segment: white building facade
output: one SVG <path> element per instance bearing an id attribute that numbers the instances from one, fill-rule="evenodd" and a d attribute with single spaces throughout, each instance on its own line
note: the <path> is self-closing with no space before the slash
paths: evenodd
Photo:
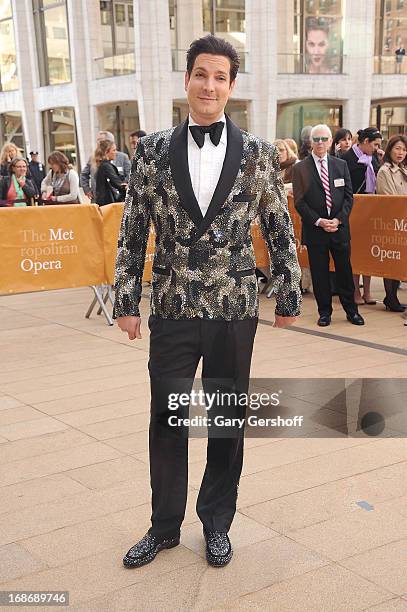
<path id="1" fill-rule="evenodd" d="M 342 126 L 354 132 L 361 127 L 377 125 L 386 138 L 395 133 L 407 133 L 407 59 L 402 50 L 407 41 L 407 1 L 398 0 L 0 0 L 0 144 L 12 139 L 24 152 L 39 151 L 43 160 L 55 149 L 65 152 L 74 164 L 83 165 L 93 150 L 97 131 L 103 129 L 113 131 L 120 150 L 130 150 L 129 134 L 138 129 L 152 132 L 176 124 L 185 117 L 187 110 L 184 87 L 185 53 L 191 41 L 209 32 L 225 38 L 239 49 L 242 67 L 228 110 L 233 120 L 243 128 L 271 141 L 278 137 L 292 137 L 298 140 L 302 126 L 325 122 L 335 129 Z"/>

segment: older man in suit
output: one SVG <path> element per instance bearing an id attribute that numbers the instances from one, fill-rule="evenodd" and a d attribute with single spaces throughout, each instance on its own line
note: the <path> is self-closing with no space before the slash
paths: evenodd
<path id="1" fill-rule="evenodd" d="M 138 567 L 153 560 L 160 550 L 177 546 L 186 505 L 188 468 L 188 438 L 182 428 L 172 432 L 169 422 L 168 388 L 190 390 L 201 358 L 204 389 L 216 389 L 218 379 L 232 380 L 232 386 L 247 392 L 253 343 L 258 319 L 257 288 L 254 253 L 250 231 L 251 222 L 259 215 L 262 230 L 271 254 L 271 274 L 275 281 L 276 299 L 275 326 L 284 327 L 292 324 L 300 309 L 300 274 L 291 224 L 279 172 L 278 153 L 274 146 L 239 129 L 223 112 L 234 85 L 239 63 L 237 52 L 228 42 L 211 35 L 193 42 L 188 52 L 185 85 L 190 112 L 188 118 L 179 126 L 144 137 L 140 140 L 134 157 L 119 240 L 114 314 L 122 331 L 131 339 L 140 338 L 140 311 L 141 284 L 150 220 L 154 223 L 156 236 L 151 299 L 149 368 L 151 383 L 150 460 L 152 495 L 152 525 L 147 534 L 129 550 L 123 560 L 125 567 Z M 218 567 L 226 565 L 233 555 L 228 533 L 236 508 L 237 491 L 243 460 L 243 432 L 242 428 L 228 437 L 208 434 L 207 463 L 197 502 L 197 512 L 203 526 L 208 564 Z M 235 405 L 232 411 L 244 417 L 245 409 Z"/>
<path id="2" fill-rule="evenodd" d="M 311 134 L 312 153 L 293 167 L 293 189 L 295 206 L 302 219 L 302 241 L 307 247 L 314 293 L 319 313 L 318 325 L 322 327 L 330 325 L 332 312 L 332 296 L 329 275 L 329 258 L 331 253 L 335 265 L 338 295 L 348 320 L 355 325 L 364 325 L 364 320 L 359 314 L 354 299 L 354 288 L 350 256 L 350 237 L 349 218 L 353 202 L 352 184 L 346 162 L 327 154 L 332 142 L 332 133 L 327 125 L 321 124 L 313 127 Z"/>

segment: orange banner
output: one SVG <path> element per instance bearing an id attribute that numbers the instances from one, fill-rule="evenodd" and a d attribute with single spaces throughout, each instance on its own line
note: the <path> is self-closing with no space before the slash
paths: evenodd
<path id="1" fill-rule="evenodd" d="M 97 206 L 81 204 L 35 207 L 0 208 L 0 242 L 2 254 L 0 260 L 0 293 L 3 294 L 76 287 L 101 284 L 104 278 L 103 236 L 102 220 Z"/>
<path id="2" fill-rule="evenodd" d="M 351 238 L 351 256 L 353 272 L 357 274 L 362 274 L 400 280 L 407 280 L 407 196 L 363 195 L 356 194 L 354 198 L 354 202 L 350 218 Z M 289 210 L 293 223 L 298 257 L 301 267 L 308 267 L 307 249 L 301 242 L 301 219 L 295 209 L 292 196 L 288 196 L 288 203 Z M 332 261 L 331 269 L 334 269 Z"/>
<path id="3" fill-rule="evenodd" d="M 123 211 L 123 204 L 113 204 L 102 207 L 80 204 L 37 207 L 0 208 L 0 242 L 2 253 L 0 261 L 0 294 L 95 285 L 105 283 L 113 284 L 118 235 Z M 391 196 L 356 195 L 351 216 L 352 254 L 352 265 L 355 273 L 407 280 L 407 197 Z M 308 267 L 306 248 L 301 243 L 301 221 L 289 196 L 288 207 L 293 223 L 298 257 L 301 267 Z M 257 221 L 251 228 L 257 267 L 268 267 L 268 252 Z M 155 241 L 154 230 L 151 225 L 147 249 L 143 281 L 151 280 L 151 273 Z"/>
<path id="4" fill-rule="evenodd" d="M 351 231 L 351 253 L 352 265 L 354 273 L 403 280 L 407 280 L 407 196 L 356 195 L 350 219 Z"/>
<path id="5" fill-rule="evenodd" d="M 301 218 L 296 210 L 294 206 L 294 200 L 292 195 L 288 195 L 288 208 L 290 216 L 292 221 L 297 252 L 297 256 L 299 263 L 302 268 L 306 268 L 309 267 L 308 257 L 307 250 L 306 246 L 301 244 L 301 233 L 302 223 Z"/>
<path id="6" fill-rule="evenodd" d="M 257 268 L 269 268 L 269 256 L 267 247 L 262 235 L 261 231 L 260 226 L 257 219 L 252 223 L 251 230 L 251 234 L 254 250 L 255 251 L 256 265 Z"/>
<path id="7" fill-rule="evenodd" d="M 100 207 L 100 211 L 102 215 L 103 221 L 104 258 L 105 260 L 105 279 L 108 284 L 113 285 L 114 280 L 115 264 L 117 252 L 118 237 L 123 213 L 124 203 L 117 203 L 115 204 L 111 204 Z"/>

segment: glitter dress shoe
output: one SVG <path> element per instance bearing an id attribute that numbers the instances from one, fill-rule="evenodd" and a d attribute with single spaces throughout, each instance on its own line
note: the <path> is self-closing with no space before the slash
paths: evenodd
<path id="1" fill-rule="evenodd" d="M 329 326 L 331 322 L 331 316 L 327 314 L 328 315 L 321 315 L 318 320 L 317 323 L 318 326 L 323 327 Z"/>
<path id="2" fill-rule="evenodd" d="M 229 563 L 233 555 L 233 551 L 230 540 L 226 532 L 207 532 L 203 531 L 206 543 L 206 557 L 209 565 L 216 567 L 223 567 Z"/>
<path id="3" fill-rule="evenodd" d="M 353 313 L 355 314 L 347 314 L 347 320 L 353 324 L 354 325 L 363 325 L 366 323 L 365 322 L 361 315 L 357 313 Z"/>
<path id="4" fill-rule="evenodd" d="M 176 547 L 180 542 L 179 536 L 166 539 L 159 539 L 148 532 L 139 542 L 129 549 L 123 559 L 123 565 L 128 568 L 140 567 L 151 562 L 161 550 Z"/>

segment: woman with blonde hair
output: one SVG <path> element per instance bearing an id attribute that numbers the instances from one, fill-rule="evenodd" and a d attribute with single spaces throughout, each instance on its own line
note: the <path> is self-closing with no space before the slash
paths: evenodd
<path id="1" fill-rule="evenodd" d="M 295 140 L 291 138 L 284 138 L 284 140 L 296 156 L 298 159 L 298 146 Z"/>
<path id="2" fill-rule="evenodd" d="M 77 173 L 70 165 L 68 158 L 60 151 L 54 151 L 49 155 L 48 160 L 51 169 L 41 183 L 42 198 L 45 204 L 70 204 L 79 203 L 79 178 Z"/>
<path id="3" fill-rule="evenodd" d="M 20 155 L 19 151 L 17 147 L 14 143 L 10 142 L 6 142 L 3 146 L 0 153 L 0 164 L 1 166 L 0 171 L 0 175 L 3 176 L 8 177 L 9 173 L 9 165 L 12 160 Z"/>
<path id="4" fill-rule="evenodd" d="M 27 162 L 24 158 L 17 156 L 9 163 L 9 173 L 7 177 L 3 176 L 1 183 L 0 206 L 11 207 L 25 206 L 33 204 L 33 199 L 37 194 L 37 190 L 34 183 L 27 175 L 28 167 Z"/>
<path id="5" fill-rule="evenodd" d="M 284 184 L 292 183 L 292 170 L 293 166 L 298 160 L 297 156 L 283 139 L 276 139 L 273 144 L 277 147 L 279 153 L 279 157 L 281 173 L 281 177 Z"/>
<path id="6" fill-rule="evenodd" d="M 103 140 L 99 142 L 94 154 L 94 156 L 97 168 L 95 180 L 96 184 L 96 194 L 95 201 L 100 206 L 112 203 L 124 201 L 127 184 L 122 181 L 117 168 L 112 162 L 116 157 L 116 144 L 110 140 Z"/>

